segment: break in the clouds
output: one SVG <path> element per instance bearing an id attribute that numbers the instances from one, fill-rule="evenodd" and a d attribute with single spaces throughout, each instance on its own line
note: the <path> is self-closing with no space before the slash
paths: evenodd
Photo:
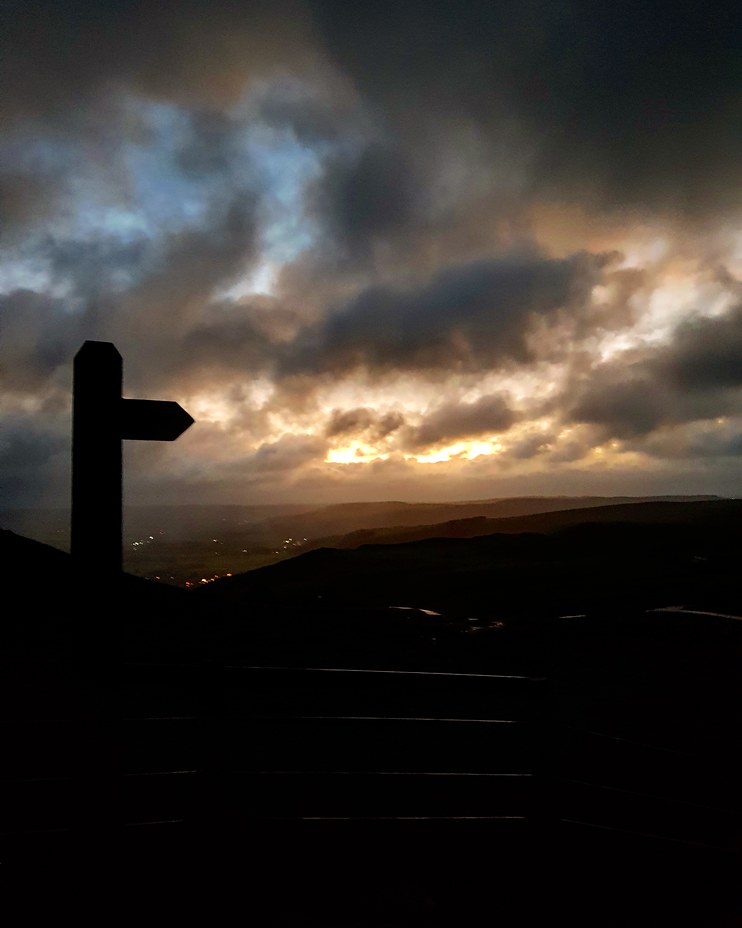
<path id="1" fill-rule="evenodd" d="M 360 5 L 331 0 L 157 4 L 138 0 L 5 3 L 0 4 L 3 117 L 0 145 L 0 506 L 67 503 L 72 359 L 85 339 L 113 341 L 125 359 L 125 395 L 178 400 L 197 422 L 175 445 L 127 447 L 127 498 L 131 501 L 262 502 L 401 497 L 415 499 L 559 492 L 737 492 L 742 430 L 742 272 L 739 43 L 741 15 L 735 4 L 519 0 L 401 0 Z"/>

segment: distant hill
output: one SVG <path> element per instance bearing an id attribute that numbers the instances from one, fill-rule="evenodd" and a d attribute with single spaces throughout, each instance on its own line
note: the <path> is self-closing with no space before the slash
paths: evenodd
<path id="1" fill-rule="evenodd" d="M 597 511 L 534 517 L 510 523 L 509 531 L 469 538 L 438 537 L 395 544 L 369 544 L 350 550 L 322 548 L 284 562 L 213 583 L 201 592 L 244 607 L 294 602 L 423 607 L 448 614 L 498 617 L 535 614 L 553 615 L 689 604 L 739 613 L 742 589 L 738 566 L 742 550 L 742 501 L 711 501 L 692 504 L 644 503 L 632 507 L 616 506 Z"/>
<path id="2" fill-rule="evenodd" d="M 340 548 L 355 548 L 365 544 L 397 544 L 433 538 L 469 538 L 500 533 L 549 533 L 571 526 L 585 523 L 624 522 L 647 524 L 697 524 L 725 526 L 734 522 L 742 513 L 742 502 L 715 498 L 703 500 L 685 498 L 681 500 L 653 500 L 631 501 L 601 505 L 592 500 L 580 508 L 539 510 L 530 514 L 521 514 L 504 517 L 475 516 L 434 524 L 425 524 L 408 527 L 398 525 L 377 529 L 368 529 L 317 540 L 313 545 Z"/>
<path id="3" fill-rule="evenodd" d="M 270 518 L 261 523 L 264 529 L 274 529 L 280 534 L 291 534 L 309 539 L 323 538 L 358 531 L 407 526 L 414 527 L 475 518 L 501 519 L 549 512 L 660 501 L 683 502 L 719 499 L 713 496 L 605 497 L 533 496 L 439 503 L 408 503 L 396 501 L 361 503 L 347 503 L 324 506 L 286 517 Z"/>

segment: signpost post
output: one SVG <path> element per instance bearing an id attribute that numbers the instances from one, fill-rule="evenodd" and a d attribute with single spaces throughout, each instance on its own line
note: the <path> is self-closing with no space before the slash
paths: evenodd
<path id="1" fill-rule="evenodd" d="M 122 397 L 123 379 L 123 364 L 121 356 L 113 344 L 86 340 L 74 358 L 73 384 L 72 481 L 71 554 L 95 572 L 118 573 L 122 570 L 122 439 L 173 441 L 193 423 L 192 417 L 175 402 L 127 399 Z"/>

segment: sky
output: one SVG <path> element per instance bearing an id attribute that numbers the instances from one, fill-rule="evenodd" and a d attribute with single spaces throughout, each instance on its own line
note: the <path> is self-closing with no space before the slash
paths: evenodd
<path id="1" fill-rule="evenodd" d="M 562 0 L 288 0 L 155 2 L 148 0 L 0 0 L 0 211 L 0 508 L 69 505 L 72 362 L 85 339 L 112 342 L 123 356 L 125 397 L 178 401 L 197 421 L 177 442 L 124 442 L 126 503 L 322 503 L 393 498 L 413 501 L 563 494 L 742 494 L 742 11 L 733 2 Z"/>

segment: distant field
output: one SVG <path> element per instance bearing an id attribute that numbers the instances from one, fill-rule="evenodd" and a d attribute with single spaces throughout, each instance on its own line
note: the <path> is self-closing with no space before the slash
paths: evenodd
<path id="1" fill-rule="evenodd" d="M 171 541 L 157 539 L 134 548 L 131 543 L 124 551 L 124 569 L 132 574 L 181 586 L 211 579 L 217 576 L 247 572 L 270 564 L 274 564 L 293 556 L 293 551 L 252 546 L 247 539 L 225 535 L 215 543 L 211 540 Z"/>

